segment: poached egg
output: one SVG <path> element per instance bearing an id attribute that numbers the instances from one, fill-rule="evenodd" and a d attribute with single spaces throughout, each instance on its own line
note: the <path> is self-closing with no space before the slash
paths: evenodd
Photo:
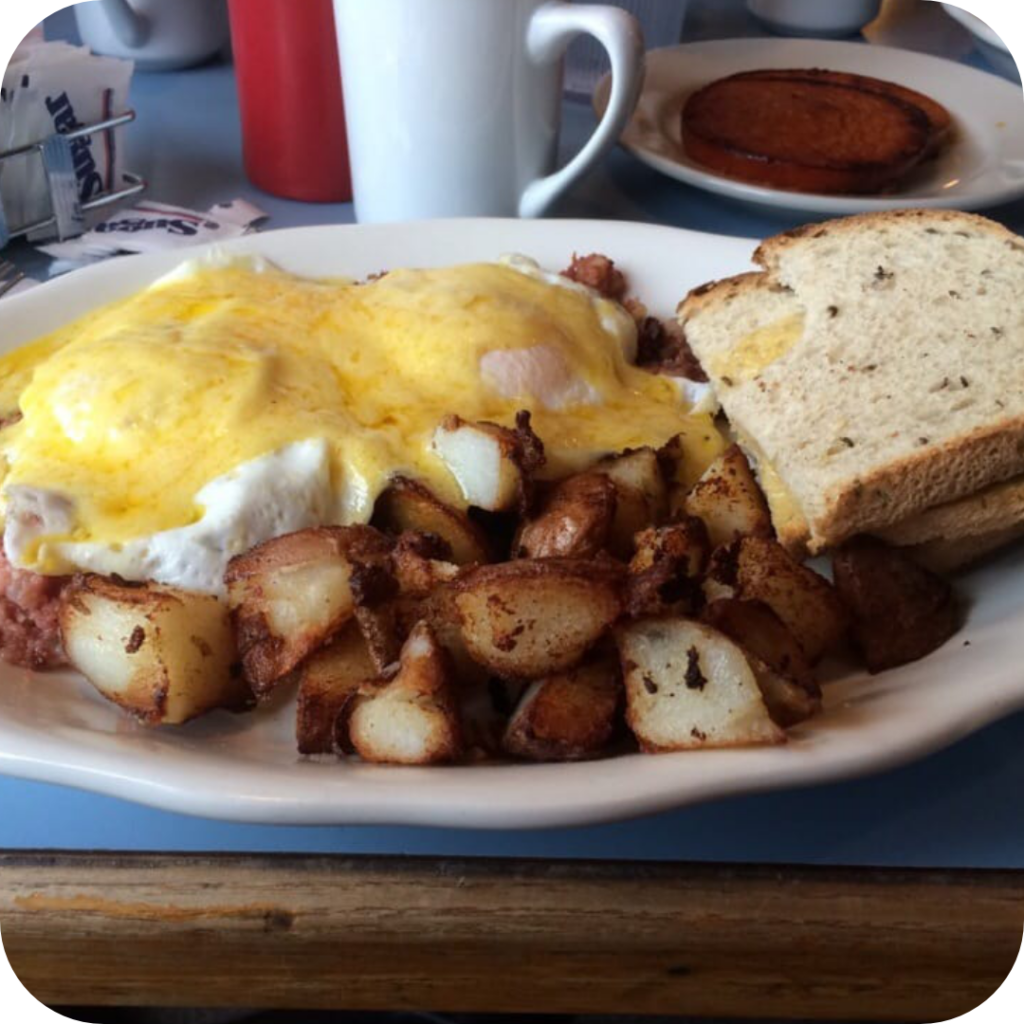
<path id="1" fill-rule="evenodd" d="M 86 570 L 221 594 L 226 561 L 262 540 L 308 526 L 367 522 L 377 497 L 395 474 L 415 477 L 446 502 L 463 506 L 460 488 L 429 442 L 446 414 L 512 426 L 517 410 L 530 409 L 553 476 L 583 468 L 605 454 L 687 436 L 688 459 L 698 466 L 709 463 L 722 447 L 709 415 L 690 411 L 675 382 L 635 368 L 636 326 L 622 307 L 519 256 L 498 263 L 395 270 L 367 283 L 298 277 L 260 259 L 192 261 L 139 293 L 103 308 L 0 358 L 0 414 L 15 421 L 0 430 L 0 503 L 6 555 L 16 566 L 49 575 Z"/>

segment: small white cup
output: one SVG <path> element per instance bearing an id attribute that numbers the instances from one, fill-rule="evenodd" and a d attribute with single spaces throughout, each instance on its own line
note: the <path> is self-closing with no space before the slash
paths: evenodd
<path id="1" fill-rule="evenodd" d="M 790 35 L 806 35 L 826 37 L 839 37 L 851 35 L 861 30 L 878 16 L 881 6 L 881 0 L 747 0 L 749 10 L 774 31 Z"/>
<path id="2" fill-rule="evenodd" d="M 460 216 L 538 216 L 614 144 L 636 105 L 643 79 L 643 38 L 637 20 L 617 7 L 573 4 L 551 0 L 334 0 L 356 214 L 363 223 Z M 562 57 L 571 40 L 582 32 L 594 36 L 608 51 L 612 69 L 612 91 L 607 111 L 586 145 L 566 166 L 555 172 L 562 97 Z"/>
<path id="3" fill-rule="evenodd" d="M 226 0 L 90 0 L 75 5 L 75 14 L 82 41 L 96 53 L 134 60 L 139 68 L 146 70 L 168 70 L 202 63 L 217 54 L 228 43 L 229 29 Z"/>

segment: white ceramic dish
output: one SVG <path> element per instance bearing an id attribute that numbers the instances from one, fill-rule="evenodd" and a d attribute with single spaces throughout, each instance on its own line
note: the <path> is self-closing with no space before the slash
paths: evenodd
<path id="1" fill-rule="evenodd" d="M 1024 105 L 1020 87 L 985 72 L 920 53 L 860 43 L 796 40 L 739 39 L 687 44 L 649 52 L 645 86 L 638 106 L 620 142 L 644 163 L 681 182 L 737 200 L 812 215 L 839 215 L 912 206 L 976 210 L 1004 203 L 1024 195 Z M 685 96 L 713 80 L 743 71 L 770 68 L 822 68 L 859 73 L 900 83 L 923 92 L 946 106 L 956 120 L 958 141 L 937 159 L 926 164 L 896 193 L 880 197 L 836 196 L 784 191 L 744 183 L 717 174 L 688 159 L 681 144 L 681 112 Z M 602 78 L 594 93 L 594 108 L 602 112 L 607 102 L 608 82 Z"/>
<path id="2" fill-rule="evenodd" d="M 1019 77 L 1016 61 L 1001 37 L 979 17 L 951 3 L 944 3 L 943 6 L 948 14 L 971 32 L 980 51 L 993 66 L 1003 74 L 1013 77 Z"/>
<path id="3" fill-rule="evenodd" d="M 712 751 L 656 756 L 631 755 L 582 765 L 502 765 L 417 769 L 300 760 L 294 750 L 292 705 L 284 702 L 244 717 L 218 713 L 180 729 L 148 730 L 127 719 L 72 673 L 39 675 L 0 666 L 0 772 L 93 790 L 175 811 L 238 821 L 290 824 L 400 823 L 503 828 L 569 825 L 628 817 L 723 795 L 812 783 L 875 771 L 924 755 L 1024 705 L 1024 668 L 1019 655 L 1024 622 L 1024 549 L 964 581 L 973 603 L 967 628 L 928 660 L 874 678 L 852 677 L 827 685 L 825 714 L 793 732 L 790 743 L 782 748 Z M 690 287 L 746 269 L 755 242 L 623 222 L 470 220 L 387 225 L 298 229 L 253 236 L 229 243 L 231 251 L 262 253 L 299 273 L 358 275 L 400 265 L 432 265 L 494 258 L 508 251 L 528 252 L 552 268 L 562 266 L 573 252 L 606 251 L 619 261 L 652 310 L 666 316 Z M 165 253 L 121 259 L 89 268 L 0 303 L 0 337 L 5 348 L 26 341 L 98 305 L 132 292 L 171 268 L 182 254 Z"/>

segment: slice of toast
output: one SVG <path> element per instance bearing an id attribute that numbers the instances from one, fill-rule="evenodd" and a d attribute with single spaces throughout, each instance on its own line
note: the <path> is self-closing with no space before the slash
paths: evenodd
<path id="1" fill-rule="evenodd" d="M 898 546 L 922 545 L 1001 535 L 1024 524 L 1024 477 L 1018 477 L 1008 481 L 993 485 L 965 498 L 933 507 L 904 522 L 875 532 L 881 539 Z"/>
<path id="2" fill-rule="evenodd" d="M 971 566 L 999 550 L 1024 537 L 1024 522 L 1012 527 L 954 540 L 939 539 L 912 546 L 906 549 L 916 561 L 935 572 L 941 574 L 957 571 Z"/>
<path id="3" fill-rule="evenodd" d="M 862 216 L 803 229 L 768 241 L 757 252 L 766 273 L 745 275 L 696 290 L 681 305 L 680 316 L 688 341 L 715 384 L 725 411 L 756 459 L 768 465 L 805 523 L 806 548 L 817 552 L 859 532 L 876 532 L 904 523 L 903 542 L 924 543 L 938 538 L 915 533 L 914 517 L 929 508 L 966 498 L 991 485 L 1024 473 L 1024 316 L 1015 297 L 1024 289 L 1024 240 L 980 217 L 935 210 Z M 1016 505 L 1001 502 L 998 525 L 966 508 L 946 541 L 1008 530 Z M 801 543 L 800 523 L 777 525 L 782 540 L 794 549 Z"/>

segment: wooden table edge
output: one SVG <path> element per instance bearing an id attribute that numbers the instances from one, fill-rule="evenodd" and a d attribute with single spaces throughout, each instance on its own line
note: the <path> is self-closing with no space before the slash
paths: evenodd
<path id="1" fill-rule="evenodd" d="M 351 856 L 0 851 L 0 934 L 11 965 L 28 990 L 47 1005 L 138 1005 L 681 1015 L 711 1018 L 934 1021 L 955 1018 L 980 1004 L 999 988 L 1017 959 L 1024 927 L 1024 871 L 895 869 L 590 861 Z"/>

